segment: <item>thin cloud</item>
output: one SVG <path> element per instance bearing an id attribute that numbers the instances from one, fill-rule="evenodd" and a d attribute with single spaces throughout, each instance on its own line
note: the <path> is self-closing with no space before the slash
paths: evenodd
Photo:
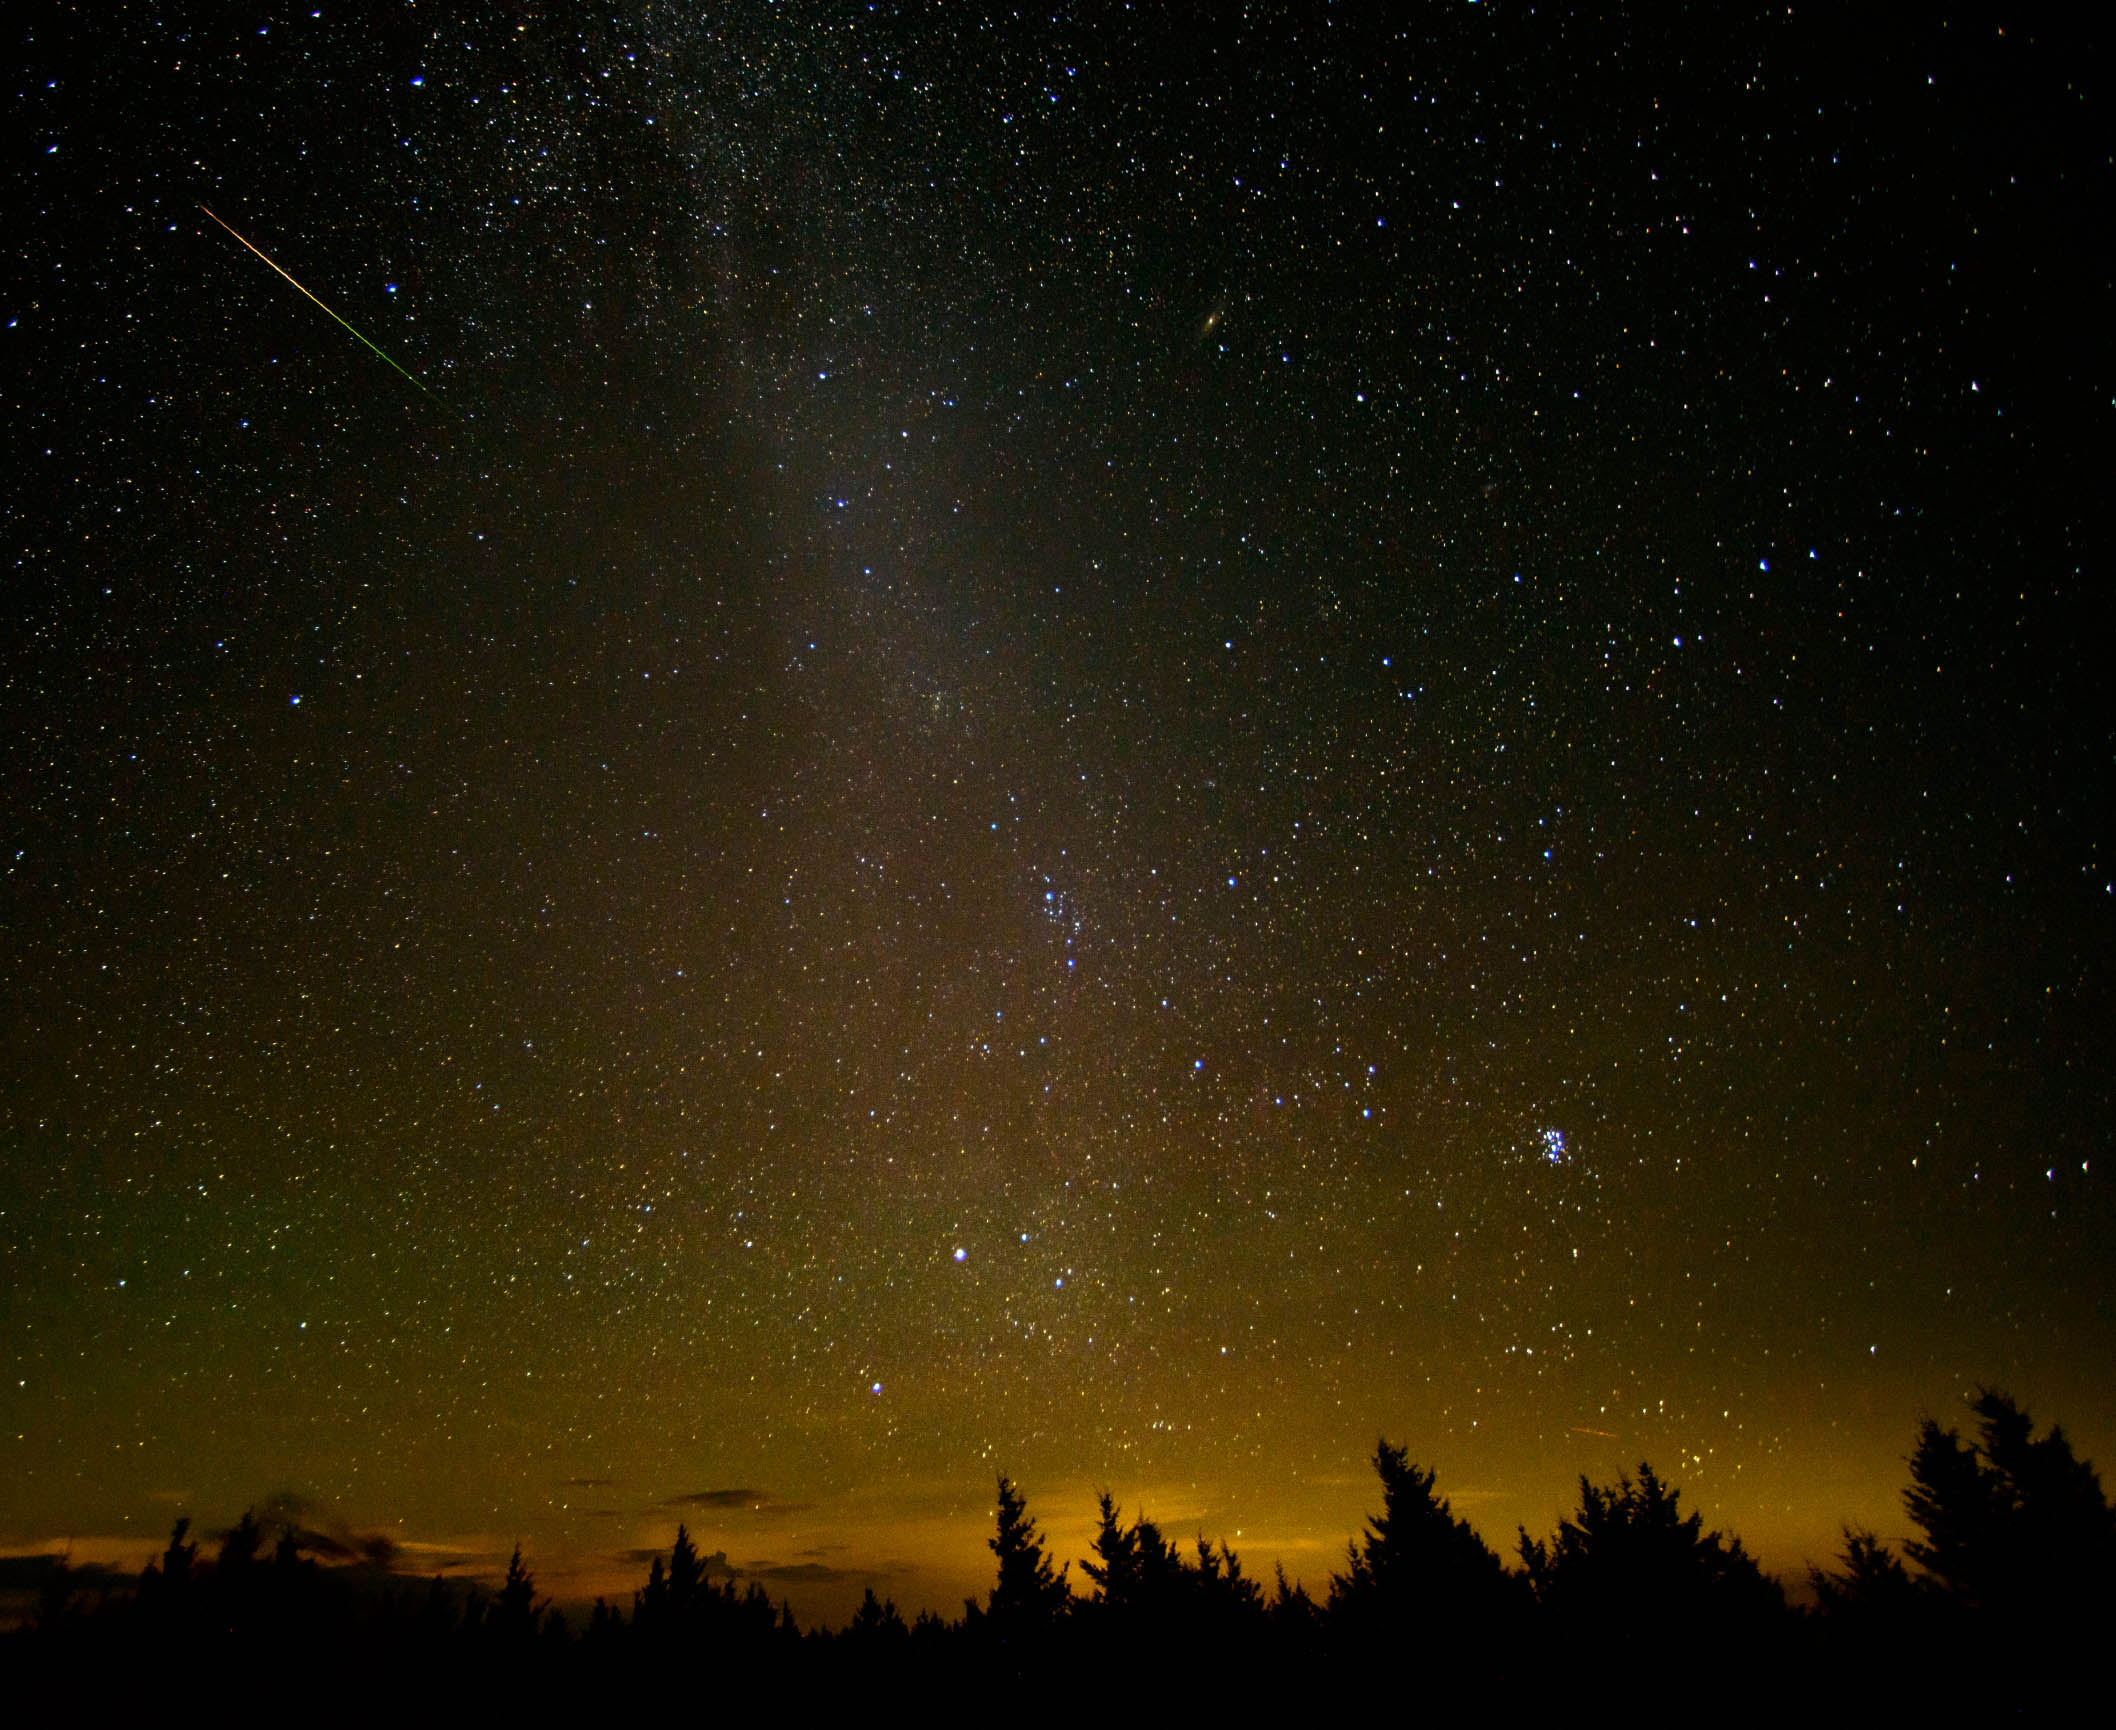
<path id="1" fill-rule="evenodd" d="M 783 1584 L 807 1585 L 847 1583 L 876 1579 L 882 1577 L 874 1570 L 845 1570 L 814 1562 L 778 1564 L 766 1561 L 751 1563 L 746 1571 L 757 1578 Z"/>
<path id="2" fill-rule="evenodd" d="M 746 1487 L 703 1490 L 667 1499 L 659 1505 L 665 1508 L 696 1508 L 767 1515 L 791 1514 L 808 1511 L 815 1504 L 804 1502 L 788 1502 L 776 1500 L 768 1492 Z"/>
<path id="3" fill-rule="evenodd" d="M 47 1551 L 33 1554 L 0 1556 L 0 1593 L 30 1592 L 39 1589 L 47 1578 L 62 1566 L 77 1591 L 89 1591 L 133 1584 L 137 1576 L 130 1571 L 93 1562 L 73 1563 L 64 1556 Z"/>

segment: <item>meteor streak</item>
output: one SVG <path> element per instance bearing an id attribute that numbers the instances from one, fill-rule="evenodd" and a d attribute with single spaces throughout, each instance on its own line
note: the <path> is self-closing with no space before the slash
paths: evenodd
<path id="1" fill-rule="evenodd" d="M 423 393 L 430 396 L 434 394 L 427 386 L 313 293 L 270 257 L 202 203 L 200 209 L 241 244 Z"/>

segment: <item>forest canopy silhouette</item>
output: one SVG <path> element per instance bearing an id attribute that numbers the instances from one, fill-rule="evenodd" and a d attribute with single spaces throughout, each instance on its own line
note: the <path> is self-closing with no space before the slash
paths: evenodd
<path id="1" fill-rule="evenodd" d="M 1224 1541 L 1173 1538 L 1142 1509 L 1129 1515 L 1106 1490 L 1080 1574 L 1054 1557 L 1020 1486 L 997 1479 L 993 1585 L 952 1620 L 924 1610 L 911 1620 L 870 1588 L 846 1627 L 805 1629 L 754 1580 L 741 1585 L 681 1527 L 626 1606 L 599 1600 L 577 1621 L 545 1600 L 519 1547 L 496 1588 L 407 1579 L 288 1518 L 245 1513 L 208 1558 L 181 1518 L 161 1556 L 128 1585 L 49 1560 L 27 1621 L 2 1646 L 16 1684 L 172 1673 L 186 1666 L 342 1670 L 412 1682 L 680 1690 L 704 1674 L 723 1690 L 860 1687 L 961 1673 L 1038 1674 L 1076 1662 L 1115 1682 L 1233 1670 L 1287 1688 L 1339 1668 L 1366 1669 L 1412 1649 L 1450 1659 L 1425 1685 L 1436 1699 L 1488 1683 L 1487 1663 L 1529 1654 L 1575 1667 L 1625 1659 L 1608 1686 L 1650 1690 L 1735 1663 L 1759 1685 L 1950 1687 L 2054 1675 L 2083 1662 L 2116 1605 L 2116 1519 L 2096 1473 L 2056 1426 L 2042 1433 L 2006 1393 L 1985 1389 L 1971 1403 L 1971 1434 L 1926 1419 L 1917 1431 L 1902 1502 L 1916 1534 L 1898 1554 L 1869 1531 L 1847 1527 L 1840 1555 L 1809 1572 L 1812 1606 L 1799 1609 L 1732 1535 L 1710 1530 L 1648 1462 L 1610 1484 L 1580 1477 L 1578 1502 L 1545 1538 L 1518 1531 L 1512 1566 L 1441 1495 L 1434 1474 L 1385 1437 L 1372 1454 L 1381 1502 L 1317 1592 L 1279 1572 L 1267 1588 Z"/>

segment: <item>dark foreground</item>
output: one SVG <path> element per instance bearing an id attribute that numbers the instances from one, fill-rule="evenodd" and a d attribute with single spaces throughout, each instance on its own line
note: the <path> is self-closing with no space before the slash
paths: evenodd
<path id="1" fill-rule="evenodd" d="M 543 1603 L 519 1553 L 496 1591 L 321 1562 L 295 1529 L 269 1535 L 247 1514 L 206 1561 L 181 1522 L 163 1558 L 126 1589 L 88 1589 L 55 1561 L 28 1626 L 0 1641 L 0 1699 L 91 1719 L 211 1707 L 338 1718 L 458 1711 L 600 1718 L 614 1711 L 858 1713 L 884 1702 L 945 1717 L 1120 1720 L 1181 1714 L 1452 1713 L 1510 1720 L 1596 1710 L 1747 1721 L 2043 1714 L 2082 1699 L 2116 1608 L 2116 1521 L 2092 1467 L 1997 1393 L 1982 1395 L 1974 1441 L 1927 1422 L 1913 1454 L 1905 1507 L 1921 1535 L 1900 1559 L 1868 1534 L 1849 1530 L 1837 1567 L 1812 1573 L 1815 1608 L 1796 1611 L 1733 1537 L 1707 1531 L 1648 1466 L 1610 1486 L 1582 1480 L 1580 1506 L 1547 1541 L 1522 1534 L 1511 1569 L 1435 1492 L 1433 1477 L 1385 1441 L 1375 1454 L 1383 1501 L 1320 1600 L 1279 1577 L 1267 1591 L 1225 1546 L 1172 1544 L 1143 1514 L 1127 1524 L 1109 1497 L 1079 1584 L 1053 1565 L 1019 1491 L 1000 1479 L 993 1588 L 954 1621 L 923 1613 L 912 1623 L 871 1593 L 848 1628 L 805 1631 L 758 1587 L 713 1580 L 685 1531 L 623 1609 L 600 1603 L 578 1626 Z"/>

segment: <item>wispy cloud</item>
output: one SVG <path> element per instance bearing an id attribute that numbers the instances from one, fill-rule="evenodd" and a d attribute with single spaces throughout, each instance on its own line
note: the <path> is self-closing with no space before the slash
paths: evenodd
<path id="1" fill-rule="evenodd" d="M 135 1577 L 130 1571 L 93 1562 L 76 1562 L 63 1555 L 47 1551 L 30 1554 L 0 1556 L 0 1594 L 36 1590 L 55 1569 L 65 1566 L 77 1590 L 92 1590 L 130 1584 Z"/>
<path id="2" fill-rule="evenodd" d="M 881 1578 L 883 1570 L 845 1570 L 817 1562 L 779 1564 L 767 1560 L 750 1563 L 744 1571 L 753 1577 L 781 1584 L 810 1585 L 848 1583 Z"/>
<path id="3" fill-rule="evenodd" d="M 759 1516 L 793 1514 L 811 1510 L 813 1503 L 779 1501 L 765 1491 L 747 1487 L 705 1489 L 668 1499 L 659 1505 L 667 1509 L 698 1508 L 727 1512 L 741 1512 Z"/>

